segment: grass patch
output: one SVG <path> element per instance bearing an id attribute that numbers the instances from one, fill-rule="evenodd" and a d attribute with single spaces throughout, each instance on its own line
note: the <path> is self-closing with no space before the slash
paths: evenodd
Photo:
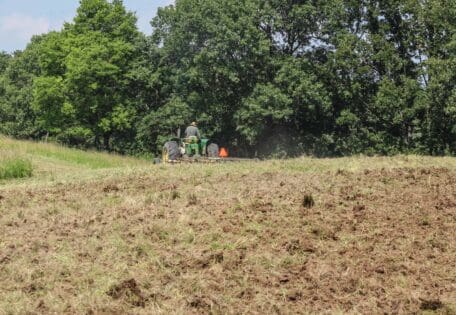
<path id="1" fill-rule="evenodd" d="M 115 155 L 111 155 L 104 153 L 85 151 L 74 149 L 69 149 L 64 147 L 60 147 L 56 145 L 49 145 L 43 144 L 42 147 L 29 148 L 28 153 L 30 154 L 64 162 L 71 164 L 84 166 L 91 169 L 111 168 L 124 166 L 126 163 Z"/>
<path id="2" fill-rule="evenodd" d="M 19 152 L 35 159 L 44 159 L 54 163 L 72 165 L 82 167 L 88 169 L 101 169 L 121 167 L 146 165 L 151 162 L 141 159 L 102 152 L 92 151 L 87 151 L 76 149 L 68 148 L 58 144 L 48 143 L 43 143 L 28 141 L 20 141 L 1 136 L 0 137 L 0 151 Z"/>
<path id="3" fill-rule="evenodd" d="M 0 161 L 0 179 L 9 179 L 22 178 L 31 177 L 33 172 L 33 168 L 31 163 L 29 160 L 21 158 L 8 158 Z"/>

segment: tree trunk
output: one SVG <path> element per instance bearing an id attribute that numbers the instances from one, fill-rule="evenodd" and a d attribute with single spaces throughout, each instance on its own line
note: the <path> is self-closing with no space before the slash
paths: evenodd
<path id="1" fill-rule="evenodd" d="M 110 134 L 105 134 L 103 137 L 104 150 L 109 151 L 110 151 Z"/>

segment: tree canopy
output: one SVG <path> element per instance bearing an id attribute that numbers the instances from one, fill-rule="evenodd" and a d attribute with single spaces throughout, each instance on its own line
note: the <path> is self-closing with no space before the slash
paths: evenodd
<path id="1" fill-rule="evenodd" d="M 370 0 L 362 1 L 340 0 L 176 0 L 175 4 L 159 9 L 151 23 L 154 33 L 148 37 L 137 30 L 135 15 L 127 10 L 121 0 L 81 0 L 75 19 L 60 31 L 34 37 L 25 50 L 12 54 L 0 53 L 0 132 L 17 137 L 36 139 L 48 137 L 69 145 L 96 148 L 131 154 L 156 153 L 177 128 L 196 119 L 205 135 L 243 155 L 288 156 L 307 154 L 322 156 L 357 154 L 394 154 L 399 153 L 456 154 L 456 2 L 444 0 Z"/>

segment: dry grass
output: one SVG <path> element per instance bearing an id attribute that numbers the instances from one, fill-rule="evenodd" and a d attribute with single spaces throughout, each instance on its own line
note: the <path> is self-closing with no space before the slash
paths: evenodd
<path id="1" fill-rule="evenodd" d="M 32 179 L 3 182 L 0 188 L 0 314 L 122 314 L 281 313 L 404 313 L 453 314 L 456 309 L 456 239 L 456 158 L 393 157 L 391 158 L 301 159 L 286 161 L 205 165 L 150 166 L 139 162 L 97 170 L 66 162 L 59 173 L 44 169 Z M 33 163 L 40 169 L 40 159 L 29 153 Z"/>

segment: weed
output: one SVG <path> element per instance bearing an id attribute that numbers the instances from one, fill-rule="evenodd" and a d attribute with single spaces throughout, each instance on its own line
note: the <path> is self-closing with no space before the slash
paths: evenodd
<path id="1" fill-rule="evenodd" d="M 192 193 L 188 195 L 188 204 L 189 206 L 193 206 L 198 204 L 198 200 L 197 196 L 193 193 Z"/>
<path id="2" fill-rule="evenodd" d="M 292 257 L 288 256 L 286 257 L 280 262 L 280 266 L 284 268 L 288 268 L 293 265 L 294 262 Z"/>
<path id="3" fill-rule="evenodd" d="M 25 217 L 24 212 L 23 211 L 19 211 L 17 214 L 17 217 L 20 219 L 24 219 Z"/>
<path id="4" fill-rule="evenodd" d="M 313 196 L 310 194 L 306 194 L 305 196 L 304 194 L 303 202 L 302 204 L 304 208 L 309 208 L 307 209 L 314 207 L 315 203 Z"/>
<path id="5" fill-rule="evenodd" d="M 133 249 L 135 253 L 138 258 L 147 257 L 151 257 L 149 256 L 153 255 L 153 252 L 148 244 L 142 243 L 144 244 L 139 244 L 134 247 Z"/>
<path id="6" fill-rule="evenodd" d="M 186 233 L 185 234 L 183 238 L 183 241 L 188 244 L 193 244 L 195 240 L 195 234 L 193 230 L 190 230 Z"/>
<path id="7" fill-rule="evenodd" d="M 54 205 L 53 207 L 47 208 L 46 213 L 49 216 L 47 217 L 51 216 L 54 216 L 58 214 L 59 213 L 59 209 Z"/>
<path id="8" fill-rule="evenodd" d="M 4 160 L 0 161 L 0 179 L 7 179 L 22 178 L 31 177 L 33 172 L 33 168 L 31 162 L 28 160 L 20 158 L 9 158 Z"/>
<path id="9" fill-rule="evenodd" d="M 117 205 L 121 203 L 122 199 L 120 196 L 110 195 L 109 195 L 105 198 L 104 203 L 109 206 L 113 206 Z"/>
<path id="10" fill-rule="evenodd" d="M 211 250 L 217 251 L 220 250 L 233 250 L 236 248 L 236 244 L 226 243 L 222 243 L 215 241 L 216 242 L 212 242 L 210 245 Z"/>
<path id="11" fill-rule="evenodd" d="M 245 232 L 248 233 L 255 235 L 259 235 L 261 234 L 263 229 L 262 225 L 255 222 L 251 222 L 253 223 L 248 224 L 245 229 Z"/>
<path id="12" fill-rule="evenodd" d="M 180 198 L 180 193 L 178 191 L 174 190 L 171 192 L 171 200 L 175 200 L 179 198 Z"/>

